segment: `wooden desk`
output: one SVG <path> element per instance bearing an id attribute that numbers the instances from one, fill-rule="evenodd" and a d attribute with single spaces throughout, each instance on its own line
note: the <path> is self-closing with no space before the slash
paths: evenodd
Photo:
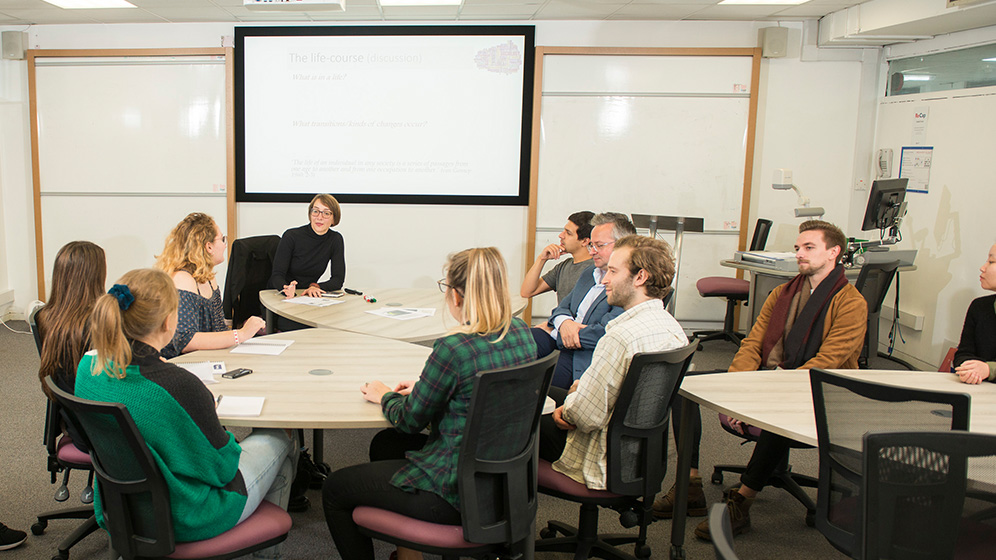
<path id="1" fill-rule="evenodd" d="M 239 426 L 293 428 L 373 428 L 390 426 L 383 417 L 380 405 L 365 401 L 360 392 L 361 385 L 372 380 L 380 380 L 393 387 L 400 381 L 417 379 L 430 352 L 427 347 L 376 337 L 328 329 L 306 329 L 266 337 L 296 341 L 278 356 L 233 354 L 229 349 L 193 352 L 173 359 L 174 363 L 213 361 L 224 361 L 228 369 L 247 366 L 255 373 L 233 380 L 216 377 L 220 383 L 207 385 L 214 395 L 251 396 L 265 396 L 266 400 L 260 417 L 221 417 L 222 425 Z M 317 376 L 307 372 L 320 368 L 333 370 L 331 375 Z"/>
<path id="2" fill-rule="evenodd" d="M 346 331 L 414 343 L 428 343 L 452 330 L 457 324 L 449 313 L 443 294 L 437 289 L 396 288 L 375 291 L 367 294 L 377 299 L 376 303 L 368 303 L 362 297 L 348 294 L 337 300 L 341 303 L 325 307 L 318 307 L 284 302 L 284 295 L 274 290 L 269 289 L 260 291 L 260 301 L 267 310 L 267 325 L 273 324 L 271 312 L 308 326 Z M 390 303 L 399 303 L 403 307 L 437 309 L 434 316 L 401 321 L 374 315 L 366 312 L 384 307 Z M 513 314 L 518 314 L 525 308 L 526 300 L 516 295 L 512 295 Z"/>
<path id="3" fill-rule="evenodd" d="M 817 446 L 816 423 L 808 370 L 782 370 L 778 371 L 736 372 L 684 377 L 678 394 L 688 401 L 731 416 L 763 429 L 806 444 Z M 836 373 L 857 379 L 895 386 L 969 394 L 971 399 L 970 431 L 996 435 L 996 384 L 985 382 L 976 386 L 961 383 L 956 375 L 947 373 L 894 370 L 830 370 Z M 682 427 L 678 455 L 675 514 L 672 529 L 671 559 L 682 557 L 686 518 L 688 480 L 690 464 L 691 416 L 697 407 L 684 406 L 682 412 Z"/>

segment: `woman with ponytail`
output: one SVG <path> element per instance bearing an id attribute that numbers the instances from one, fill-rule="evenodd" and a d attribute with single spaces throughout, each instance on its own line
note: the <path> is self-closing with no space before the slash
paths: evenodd
<path id="1" fill-rule="evenodd" d="M 323 501 L 327 523 L 339 552 L 344 560 L 373 560 L 372 540 L 361 535 L 352 520 L 352 509 L 365 504 L 431 522 L 460 525 L 461 519 L 457 480 L 457 462 L 475 377 L 478 372 L 528 363 L 535 358 L 536 346 L 529 329 L 521 320 L 512 318 L 505 263 L 499 251 L 492 247 L 465 250 L 450 256 L 446 266 L 446 278 L 437 282 L 444 293 L 450 314 L 457 320 L 459 326 L 436 342 L 418 381 L 402 383 L 392 390 L 378 380 L 364 385 L 360 390 L 366 399 L 381 406 L 385 417 L 402 436 L 398 438 L 377 436 L 371 446 L 371 457 L 385 459 L 341 469 L 331 474 L 324 484 Z M 427 437 L 418 435 L 427 427 L 431 430 Z"/>
<path id="2" fill-rule="evenodd" d="M 177 323 L 178 294 L 170 277 L 160 270 L 145 269 L 128 272 L 108 292 L 97 300 L 90 322 L 92 350 L 80 361 L 76 381 L 76 393 L 80 398 L 125 404 L 164 473 L 170 496 L 176 540 L 181 543 L 215 537 L 248 517 L 264 499 L 286 509 L 297 449 L 283 430 L 257 429 L 240 443 L 219 424 L 213 395 L 196 376 L 162 359 L 159 351 L 172 340 Z M 104 524 L 99 501 L 94 502 L 98 523 Z"/>

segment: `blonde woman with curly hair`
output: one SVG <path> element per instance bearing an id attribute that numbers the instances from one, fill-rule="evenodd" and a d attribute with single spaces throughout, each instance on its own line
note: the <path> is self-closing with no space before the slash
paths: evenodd
<path id="1" fill-rule="evenodd" d="M 196 350 L 227 348 L 248 340 L 265 327 L 265 322 L 258 316 L 250 317 L 240 329 L 230 329 L 223 316 L 221 292 L 215 278 L 214 267 L 224 262 L 227 248 L 227 240 L 212 217 L 202 213 L 190 213 L 172 230 L 167 238 L 163 252 L 157 257 L 156 267 L 170 275 L 179 295 L 179 320 L 175 335 L 168 345 L 161 350 L 165 359 Z"/>

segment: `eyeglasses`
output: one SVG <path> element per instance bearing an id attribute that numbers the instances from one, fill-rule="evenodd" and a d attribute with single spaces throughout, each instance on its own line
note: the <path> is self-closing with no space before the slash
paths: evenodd
<path id="1" fill-rule="evenodd" d="M 321 216 L 327 218 L 331 217 L 334 214 L 328 210 L 320 210 L 314 207 L 311 211 L 311 215 L 316 217 Z"/>
<path id="2" fill-rule="evenodd" d="M 222 235 L 220 238 L 220 243 L 225 244 L 227 243 L 227 235 Z M 217 242 L 217 237 L 215 241 Z"/>
<path id="3" fill-rule="evenodd" d="M 446 283 L 445 280 L 446 279 L 442 279 L 437 281 L 437 285 L 439 289 L 442 293 L 446 293 L 447 289 L 452 288 L 454 288 L 453 287 Z"/>
<path id="4" fill-rule="evenodd" d="M 590 243 L 584 246 L 589 251 L 597 250 L 598 251 L 602 250 L 605 246 L 614 245 L 615 241 L 611 242 L 603 243 Z"/>

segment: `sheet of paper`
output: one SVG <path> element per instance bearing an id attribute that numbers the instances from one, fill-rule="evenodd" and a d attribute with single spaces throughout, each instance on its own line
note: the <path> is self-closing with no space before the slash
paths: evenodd
<path id="1" fill-rule="evenodd" d="M 367 313 L 373 314 L 379 316 L 397 320 L 407 320 L 430 316 L 430 314 L 424 313 L 415 308 L 384 307 L 379 309 L 367 311 Z"/>
<path id="2" fill-rule="evenodd" d="M 265 397 L 227 396 L 222 395 L 217 406 L 217 413 L 219 417 L 255 417 L 260 416 L 265 401 Z"/>
<path id="3" fill-rule="evenodd" d="M 292 298 L 284 299 L 283 302 L 287 303 L 300 304 L 321 307 L 325 307 L 342 303 L 342 301 L 335 299 L 319 297 L 298 296 Z"/>
<path id="4" fill-rule="evenodd" d="M 270 339 L 263 338 L 259 339 L 251 339 L 236 346 L 231 351 L 231 353 L 244 354 L 271 355 L 279 355 L 294 342 L 293 340 L 279 339 Z"/>
<path id="5" fill-rule="evenodd" d="M 175 364 L 189 371 L 198 377 L 205 385 L 219 382 L 213 376 L 220 375 L 226 371 L 224 362 L 214 362 L 206 361 L 204 362 L 182 363 Z"/>

